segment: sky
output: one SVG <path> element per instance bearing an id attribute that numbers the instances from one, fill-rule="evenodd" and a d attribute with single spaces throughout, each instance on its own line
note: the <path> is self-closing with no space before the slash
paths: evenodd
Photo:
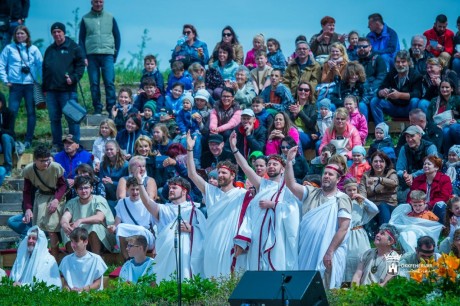
<path id="1" fill-rule="evenodd" d="M 214 1 L 208 0 L 182 1 L 146 0 L 105 0 L 105 9 L 115 17 L 121 32 L 121 43 L 120 58 L 131 59 L 131 53 L 139 52 L 139 47 L 144 29 L 147 29 L 149 38 L 145 54 L 152 53 L 158 55 L 160 70 L 168 68 L 171 52 L 182 33 L 182 25 L 188 22 L 196 26 L 199 35 L 199 39 L 207 43 L 210 53 L 221 38 L 222 27 L 230 25 L 234 28 L 245 53 L 251 49 L 253 36 L 262 32 L 266 38 L 272 37 L 279 40 L 284 54 L 287 58 L 293 51 L 295 37 L 301 34 L 306 35 L 308 39 L 321 30 L 320 19 L 328 14 L 336 19 L 336 33 L 346 33 L 356 29 L 361 36 L 368 33 L 367 25 L 368 15 L 378 12 L 383 16 L 384 22 L 398 33 L 402 48 L 404 38 L 410 45 L 410 38 L 416 34 L 420 34 L 432 27 L 436 16 L 442 13 L 447 15 L 449 23 L 448 28 L 456 32 L 456 21 L 460 13 L 460 0 L 314 0 L 291 1 L 253 0 Z M 29 28 L 33 40 L 43 38 L 47 47 L 52 41 L 50 26 L 56 21 L 73 24 L 75 16 L 72 12 L 79 8 L 79 19 L 90 10 L 91 0 L 31 0 L 31 6 L 26 24 Z M 74 31 L 68 27 L 71 36 L 75 36 Z"/>

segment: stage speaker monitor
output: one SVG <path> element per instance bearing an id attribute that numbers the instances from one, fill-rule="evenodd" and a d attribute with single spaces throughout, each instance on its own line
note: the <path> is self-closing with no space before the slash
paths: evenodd
<path id="1" fill-rule="evenodd" d="M 329 305 L 327 299 L 319 271 L 246 271 L 229 298 L 230 306 L 253 305 L 278 306 L 282 305 L 297 306 L 304 306 L 311 305 L 318 306 Z M 284 283 L 284 305 L 282 295 L 283 287 Z"/>

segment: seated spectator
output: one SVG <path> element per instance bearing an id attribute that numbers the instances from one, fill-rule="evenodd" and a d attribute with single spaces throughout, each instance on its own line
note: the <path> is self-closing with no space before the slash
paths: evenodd
<path id="1" fill-rule="evenodd" d="M 337 83 L 336 88 L 328 95 L 336 107 L 343 107 L 345 97 L 349 95 L 355 95 L 359 101 L 361 100 L 364 94 L 365 87 L 364 86 L 366 79 L 364 68 L 362 65 L 355 61 L 353 62 L 349 62 L 344 69 L 343 74 L 343 78 L 339 79 Z M 359 108 L 362 109 L 366 106 L 364 102 L 360 102 Z"/>
<path id="2" fill-rule="evenodd" d="M 99 172 L 101 162 L 105 153 L 105 146 L 109 140 L 115 140 L 116 135 L 117 133 L 117 129 L 113 120 L 109 119 L 103 119 L 100 124 L 99 129 L 99 133 L 98 137 L 94 140 L 93 145 L 92 151 L 93 159 L 93 165 L 95 172 Z"/>
<path id="3" fill-rule="evenodd" d="M 141 129 L 141 118 L 139 114 L 130 114 L 126 122 L 124 129 L 119 132 L 116 137 L 116 140 L 120 147 L 122 151 L 124 158 L 128 160 L 134 155 L 135 151 L 135 143 L 137 139 L 140 135 L 149 135 Z"/>
<path id="4" fill-rule="evenodd" d="M 270 81 L 271 85 L 263 90 L 260 95 L 264 100 L 266 108 L 273 109 L 276 111 L 281 111 L 283 112 L 288 111 L 288 106 L 294 104 L 294 99 L 288 87 L 281 83 L 282 79 L 281 71 L 277 69 L 273 69 L 270 76 Z"/>
<path id="5" fill-rule="evenodd" d="M 199 127 L 199 131 L 202 136 L 202 143 L 205 143 L 207 138 L 209 135 L 209 129 L 210 117 L 211 109 L 208 102 L 210 98 L 209 92 L 204 89 L 200 89 L 195 92 L 194 98 L 195 102 L 192 111 L 196 111 L 196 121 Z"/>
<path id="6" fill-rule="evenodd" d="M 298 184 L 303 184 L 303 179 L 306 173 L 309 173 L 310 170 L 307 162 L 304 156 L 298 151 L 294 160 L 292 161 L 293 163 L 294 176 Z M 285 159 L 287 159 L 287 154 L 290 149 L 298 145 L 295 141 L 291 136 L 287 136 L 282 139 L 279 154 Z"/>
<path id="7" fill-rule="evenodd" d="M 398 271 L 398 275 L 403 277 L 410 278 L 410 269 L 405 267 L 411 266 L 416 267 L 425 262 L 425 263 L 431 260 L 437 261 L 441 255 L 435 252 L 436 244 L 432 237 L 428 236 L 422 236 L 417 239 L 417 245 L 414 252 L 411 252 L 403 254 L 399 262 L 400 267 Z"/>
<path id="8" fill-rule="evenodd" d="M 86 176 L 78 176 L 75 181 L 74 187 L 79 196 L 67 202 L 65 206 L 63 215 L 61 219 L 61 237 L 68 253 L 72 253 L 74 245 L 82 240 L 73 238 L 71 234 L 79 227 L 86 229 L 89 234 L 88 238 L 83 239 L 85 248 L 87 243 L 94 254 L 101 254 L 103 249 L 111 252 L 115 243 L 115 237 L 108 231 L 107 226 L 114 224 L 114 218 L 106 199 L 101 196 L 92 194 L 92 183 L 90 178 Z"/>
<path id="9" fill-rule="evenodd" d="M 449 176 L 453 186 L 453 194 L 459 196 L 460 196 L 460 145 L 454 145 L 449 149 L 448 156 L 448 160 L 443 165 L 443 173 Z"/>
<path id="10" fill-rule="evenodd" d="M 182 99 L 185 89 L 184 85 L 180 82 L 176 82 L 172 84 L 170 91 L 169 90 L 167 94 L 165 100 L 165 110 L 168 114 L 166 116 L 162 114 L 157 114 L 159 117 L 159 121 L 163 123 L 168 121 L 174 118 L 174 115 L 178 113 L 182 108 Z"/>
<path id="11" fill-rule="evenodd" d="M 147 77 L 142 80 L 141 87 L 142 88 L 139 92 L 134 102 L 133 107 L 139 111 L 143 110 L 146 103 L 151 102 L 155 105 L 154 113 L 157 107 L 159 109 L 164 107 L 165 103 L 165 97 L 157 86 L 156 81 L 151 77 Z"/>
<path id="12" fill-rule="evenodd" d="M 268 179 L 267 168 L 267 159 L 265 155 L 260 151 L 255 151 L 248 157 L 248 163 L 258 176 L 263 178 Z M 208 175 L 208 181 L 211 185 L 218 186 L 217 175 L 217 171 L 213 169 Z M 246 178 L 245 185 L 245 189 L 249 190 L 253 185 L 248 178 Z M 215 178 L 210 174 L 215 172 Z"/>
<path id="13" fill-rule="evenodd" d="M 345 180 L 351 178 L 353 178 L 351 174 L 349 173 L 348 168 L 346 157 L 342 156 L 344 155 L 335 154 L 330 157 L 327 162 L 327 165 L 333 164 L 337 166 L 341 173 L 339 180 L 337 184 L 337 189 L 341 191 L 341 192 L 345 192 L 344 185 Z"/>
<path id="14" fill-rule="evenodd" d="M 427 42 L 426 36 L 421 35 L 414 35 L 411 40 L 411 47 L 409 51 L 415 71 L 421 75 L 426 75 L 426 63 L 429 58 L 433 57 L 433 55 L 425 49 Z"/>
<path id="15" fill-rule="evenodd" d="M 397 52 L 394 66 L 386 76 L 383 82 L 380 86 L 376 96 L 371 100 L 370 107 L 375 123 L 378 124 L 384 121 L 383 115 L 385 114 L 399 118 L 404 118 L 408 116 L 410 111 L 415 108 L 421 108 L 425 113 L 428 106 L 428 103 L 420 103 L 421 91 L 421 75 L 417 74 L 413 68 L 410 68 L 410 56 L 407 50 Z"/>
<path id="16" fill-rule="evenodd" d="M 79 164 L 85 163 L 92 166 L 93 161 L 92 154 L 85 150 L 84 148 L 80 147 L 78 140 L 72 135 L 68 133 L 62 141 L 64 145 L 64 150 L 56 154 L 54 157 L 55 162 L 61 165 L 64 169 L 64 176 L 66 179 L 67 183 L 70 188 L 72 187 L 74 182 L 74 178 L 76 174 L 75 170 Z"/>
<path id="17" fill-rule="evenodd" d="M 442 126 L 442 146 L 444 155 L 446 154 L 451 146 L 455 144 L 460 144 L 460 123 L 456 122 L 460 119 L 460 96 L 456 94 L 457 88 L 457 83 L 453 80 L 448 78 L 441 81 L 438 87 L 439 95 L 432 99 L 427 111 L 427 120 L 430 125 Z M 449 120 L 438 118 L 445 115 L 448 115 Z"/>
<path id="18" fill-rule="evenodd" d="M 137 107 L 133 106 L 132 96 L 132 92 L 130 88 L 124 87 L 119 90 L 118 99 L 118 104 L 114 105 L 111 111 L 111 114 L 116 126 L 117 130 L 120 131 L 125 127 L 127 118 L 131 114 L 136 114 L 139 112 Z"/>
<path id="19" fill-rule="evenodd" d="M 152 151 L 152 142 L 148 136 L 141 135 L 137 140 L 135 145 L 136 151 L 136 156 L 141 156 L 145 158 L 146 162 L 146 166 L 147 176 L 153 178 L 159 188 L 165 184 L 168 178 L 168 173 L 167 168 L 163 167 L 163 162 L 168 157 L 160 154 L 155 155 Z"/>
<path id="20" fill-rule="evenodd" d="M 389 274 L 389 272 L 385 255 L 398 256 L 397 252 L 393 250 L 393 245 L 396 245 L 399 237 L 399 231 L 393 226 L 389 224 L 382 224 L 379 231 L 376 235 L 374 241 L 375 248 L 369 249 L 362 255 L 352 279 L 352 283 L 358 285 L 367 285 L 375 283 L 383 286 L 396 275 Z"/>
<path id="21" fill-rule="evenodd" d="M 297 146 L 299 143 L 299 133 L 296 127 L 295 127 L 287 114 L 283 112 L 280 112 L 275 115 L 273 124 L 272 125 L 267 132 L 268 134 L 268 140 L 266 144 L 265 153 L 267 155 L 276 154 L 280 154 L 281 150 L 281 144 L 284 138 L 288 136 L 292 136 Z"/>
<path id="22" fill-rule="evenodd" d="M 327 129 L 322 139 L 319 151 L 327 144 L 331 143 L 335 145 L 337 149 L 337 154 L 344 155 L 348 159 L 352 160 L 352 150 L 354 146 L 358 145 L 362 145 L 361 139 L 358 131 L 349 121 L 349 115 L 348 111 L 344 108 L 339 108 L 334 115 L 333 125 Z"/>
<path id="23" fill-rule="evenodd" d="M 332 144 L 326 144 L 322 149 L 319 155 L 320 156 L 318 156 L 311 160 L 310 174 L 315 175 L 322 175 L 323 171 L 325 167 L 328 163 L 330 157 L 336 154 L 336 149 L 334 145 Z"/>
<path id="24" fill-rule="evenodd" d="M 175 61 L 180 61 L 184 64 L 184 68 L 187 69 L 193 63 L 197 62 L 204 66 L 208 62 L 209 58 L 207 46 L 205 42 L 198 40 L 198 34 L 196 29 L 193 25 L 189 24 L 185 24 L 183 27 L 183 36 L 178 41 L 173 51 L 170 62 L 172 63 Z"/>
<path id="25" fill-rule="evenodd" d="M 458 74 L 456 75 L 460 75 L 460 15 L 457 19 L 457 28 L 458 30 L 454 37 L 454 50 L 452 64 L 452 69 Z"/>
<path id="26" fill-rule="evenodd" d="M 454 234 L 454 236 L 453 241 L 451 245 L 451 250 L 454 255 L 458 258 L 460 258 L 460 229 L 457 229 Z"/>
<path id="27" fill-rule="evenodd" d="M 358 145 L 354 147 L 353 146 L 352 153 L 353 163 L 350 168 L 349 172 L 356 180 L 358 184 L 359 184 L 364 173 L 370 170 L 372 168 L 371 167 L 365 158 L 366 154 L 366 149 L 362 146 Z"/>
<path id="28" fill-rule="evenodd" d="M 213 63 L 212 67 L 218 70 L 222 77 L 224 82 L 228 80 L 231 81 L 235 81 L 235 73 L 239 66 L 233 59 L 233 50 L 231 44 L 228 43 L 224 43 L 219 46 L 218 55 L 218 60 Z M 214 95 L 220 96 L 220 92 L 215 89 L 214 91 Z"/>
<path id="29" fill-rule="evenodd" d="M 256 54 L 257 67 L 251 70 L 250 74 L 252 80 L 252 84 L 255 90 L 256 94 L 261 94 L 265 88 L 269 87 L 271 83 L 270 77 L 272 72 L 274 68 L 269 65 L 268 64 L 267 54 L 265 50 L 259 50 Z M 279 70 L 282 72 L 284 71 Z"/>
<path id="30" fill-rule="evenodd" d="M 218 60 L 218 52 L 219 48 L 222 43 L 227 43 L 231 44 L 233 51 L 233 57 L 235 62 L 239 65 L 243 65 L 244 54 L 242 45 L 239 43 L 238 38 L 233 28 L 229 26 L 224 27 L 222 31 L 222 37 L 221 41 L 217 43 L 210 57 L 208 64 L 211 67 L 214 62 Z"/>
<path id="31" fill-rule="evenodd" d="M 412 190 L 409 194 L 408 198 L 410 199 L 408 201 L 413 209 L 407 214 L 407 216 L 417 218 L 434 221 L 439 221 L 439 218 L 432 212 L 427 208 L 429 208 L 426 202 L 426 195 L 423 191 L 419 190 Z"/>
<path id="32" fill-rule="evenodd" d="M 142 71 L 142 76 L 140 80 L 140 84 L 139 93 L 144 89 L 143 86 L 143 81 L 147 78 L 153 78 L 158 88 L 163 96 L 165 94 L 164 81 L 162 73 L 159 70 L 157 66 L 157 60 L 155 56 L 151 54 L 149 54 L 144 57 L 144 68 Z"/>
<path id="33" fill-rule="evenodd" d="M 396 53 L 400 50 L 399 39 L 397 33 L 385 23 L 384 24 L 383 18 L 379 13 L 375 13 L 368 16 L 368 27 L 371 32 L 367 34 L 367 38 L 369 39 L 372 46 L 373 51 L 381 56 L 385 61 L 388 71 L 393 64 L 394 59 L 395 61 Z"/>
<path id="34" fill-rule="evenodd" d="M 246 57 L 244 62 L 244 66 L 245 66 L 250 70 L 251 70 L 257 67 L 256 57 L 256 53 L 261 50 L 266 50 L 264 34 L 258 34 L 254 36 L 253 41 L 253 48 L 249 51 L 247 52 Z"/>
<path id="35" fill-rule="evenodd" d="M 22 286 L 27 285 L 32 286 L 40 282 L 44 282 L 48 286 L 56 286 L 61 289 L 62 284 L 57 263 L 54 257 L 48 252 L 48 241 L 46 235 L 36 224 L 27 231 L 27 236 L 21 241 L 17 250 L 17 255 L 10 274 L 10 278 L 13 282 L 13 286 Z"/>
<path id="36" fill-rule="evenodd" d="M 132 175 L 135 169 L 139 168 L 140 173 L 143 179 L 143 184 L 150 198 L 155 199 L 157 198 L 157 185 L 154 179 L 148 176 L 146 169 L 146 159 L 142 156 L 137 155 L 130 159 L 128 167 L 129 176 L 121 177 L 118 184 L 117 191 L 116 190 L 118 200 L 122 199 L 128 196 L 127 181 Z"/>
<path id="37" fill-rule="evenodd" d="M 377 151 L 385 151 L 393 156 L 394 161 L 396 161 L 396 157 L 394 149 L 393 141 L 389 133 L 389 126 L 383 122 L 375 126 L 374 134 L 375 138 L 370 145 L 367 155 L 368 160 Z M 389 156 L 391 160 L 393 158 Z"/>
<path id="38" fill-rule="evenodd" d="M 172 142 L 170 138 L 168 127 L 165 124 L 159 123 L 157 124 L 156 124 L 153 130 L 152 145 L 152 152 L 156 155 L 160 154 L 161 155 L 165 155 L 168 149 Z"/>
<path id="39" fill-rule="evenodd" d="M 155 263 L 154 259 L 146 256 L 148 248 L 148 243 L 146 237 L 142 235 L 133 235 L 126 239 L 127 243 L 126 247 L 127 253 L 130 259 L 124 263 L 120 271 L 119 280 L 121 282 L 126 282 L 135 284 L 145 277 L 150 277 L 154 275 L 153 270 L 153 266 Z"/>
<path id="40" fill-rule="evenodd" d="M 257 96 L 252 99 L 251 106 L 251 108 L 253 111 L 256 117 L 263 126 L 268 130 L 272 124 L 274 119 L 273 114 L 272 114 L 265 109 L 265 104 L 264 100 L 261 96 Z"/>
<path id="41" fill-rule="evenodd" d="M 302 150 L 313 148 L 316 141 L 317 137 L 312 137 L 317 134 L 316 126 L 318 115 L 317 106 L 312 102 L 314 93 L 309 83 L 301 82 L 297 89 L 297 100 L 295 104 L 291 104 L 288 108 L 291 121 L 296 125 L 300 132 L 299 135 L 302 146 Z"/>
<path id="42" fill-rule="evenodd" d="M 376 204 L 379 210 L 378 219 L 378 224 L 380 225 L 389 222 L 392 212 L 398 204 L 397 196 L 398 184 L 399 182 L 397 174 L 393 167 L 393 164 L 388 156 L 381 151 L 377 151 L 371 155 L 370 161 L 371 169 L 367 172 L 365 172 L 361 180 L 359 188 L 361 194 L 362 194 L 368 199 Z"/>
<path id="43" fill-rule="evenodd" d="M 74 253 L 68 255 L 63 258 L 60 264 L 59 269 L 63 275 L 64 281 L 63 287 L 67 290 L 77 292 L 96 290 L 103 290 L 103 277 L 107 267 L 103 259 L 97 254 L 87 251 L 87 245 L 91 243 L 91 235 L 85 227 L 76 227 L 70 234 L 71 246 Z"/>
<path id="44" fill-rule="evenodd" d="M 311 51 L 314 55 L 316 60 L 322 65 L 326 61 L 326 56 L 330 54 L 332 47 L 333 43 L 345 43 L 345 35 L 340 35 L 337 33 L 335 33 L 335 18 L 328 16 L 326 16 L 321 19 L 321 25 L 322 29 L 319 33 L 312 36 L 310 40 Z"/>
<path id="45" fill-rule="evenodd" d="M 343 78 L 346 67 L 349 61 L 347 53 L 344 45 L 340 42 L 336 42 L 331 45 L 329 55 L 324 63 L 322 71 L 321 82 L 324 83 L 329 83 L 333 82 L 337 80 L 339 81 Z"/>
<path id="46" fill-rule="evenodd" d="M 14 113 L 7 107 L 6 102 L 5 96 L 0 91 L 0 119 L 1 117 L 0 126 L 0 153 L 3 153 L 4 157 L 4 168 L 5 172 L 3 177 L 11 177 L 11 173 L 13 166 L 13 151 L 15 148 L 15 134 L 14 130 L 15 118 Z M 23 85 L 15 84 L 15 86 L 27 86 Z"/>
<path id="47" fill-rule="evenodd" d="M 102 197 L 106 198 L 106 195 L 104 183 L 96 176 L 93 169 L 90 165 L 86 164 L 82 164 L 78 165 L 76 169 L 75 168 L 76 176 L 87 176 L 91 178 L 93 194 L 96 195 L 102 196 Z M 70 189 L 70 194 L 67 194 L 67 198 L 66 199 L 67 201 L 78 196 L 77 195 L 75 189 Z"/>
<path id="48" fill-rule="evenodd" d="M 251 82 L 250 77 L 250 72 L 245 66 L 241 65 L 236 71 L 235 77 L 237 82 L 232 82 L 226 81 L 224 86 L 233 88 L 235 91 L 235 101 L 239 104 L 242 109 L 249 108 L 254 97 L 256 97 L 256 92 Z"/>
<path id="49" fill-rule="evenodd" d="M 296 56 L 294 60 L 289 64 L 283 76 L 283 84 L 287 86 L 290 90 L 292 95 L 296 94 L 298 85 L 302 82 L 308 82 L 314 89 L 320 83 L 321 79 L 321 66 L 315 60 L 313 55 L 310 55 L 310 48 L 307 42 L 301 40 L 296 42 Z M 314 101 L 316 100 L 314 97 Z"/>
<path id="50" fill-rule="evenodd" d="M 237 147 L 240 152 L 244 157 L 247 160 L 251 154 L 256 151 L 264 152 L 265 146 L 267 139 L 267 131 L 264 126 L 262 126 L 252 110 L 248 108 L 243 110 L 241 116 L 241 122 L 236 131 L 237 137 Z M 195 159 L 195 152 L 194 157 Z"/>
<path id="51" fill-rule="evenodd" d="M 358 130 L 361 140 L 362 144 L 365 145 L 368 134 L 368 126 L 367 119 L 364 115 L 360 113 L 358 106 L 359 97 L 352 95 L 346 95 L 344 101 L 344 106 L 349 113 L 350 117 L 350 123 Z"/>
<path id="52" fill-rule="evenodd" d="M 317 128 L 318 132 L 316 134 L 312 134 L 312 139 L 317 140 L 316 145 L 316 149 L 319 153 L 319 148 L 322 142 L 323 137 L 326 133 L 326 131 L 333 127 L 334 119 L 334 114 L 331 110 L 332 105 L 330 99 L 325 98 L 317 103 L 319 112 L 317 119 Z"/>
<path id="53" fill-rule="evenodd" d="M 155 125 L 157 122 L 157 118 L 153 117 L 156 112 L 156 105 L 154 101 L 148 101 L 144 106 L 142 116 L 141 129 L 146 132 L 147 132 L 150 137 L 153 133 L 153 129 Z"/>
<path id="54" fill-rule="evenodd" d="M 155 241 L 153 233 L 153 224 L 151 216 L 140 200 L 139 189 L 139 185 L 135 177 L 128 178 L 126 183 L 127 187 L 127 197 L 119 200 L 117 205 L 115 208 L 116 212 L 115 223 L 107 227 L 112 234 L 116 234 L 117 244 L 125 261 L 129 259 L 128 243 L 127 238 L 134 235 L 143 235 L 147 240 L 146 250 L 153 250 Z"/>
<path id="55" fill-rule="evenodd" d="M 105 154 L 101 163 L 100 170 L 98 175 L 104 185 L 106 193 L 106 198 L 111 206 L 115 206 L 113 202 L 117 200 L 116 192 L 120 178 L 128 175 L 128 162 L 124 158 L 120 148 L 118 144 L 115 140 L 109 140 L 105 147 Z"/>
<path id="56" fill-rule="evenodd" d="M 210 134 L 222 134 L 226 140 L 233 130 L 240 124 L 241 118 L 241 111 L 240 107 L 238 103 L 234 101 L 234 96 L 235 94 L 233 88 L 224 87 L 222 91 L 221 100 L 215 103 L 214 108 L 211 112 L 210 117 Z"/>
<path id="57" fill-rule="evenodd" d="M 441 172 L 442 166 L 442 160 L 434 155 L 428 155 L 423 160 L 423 173 L 412 180 L 412 184 L 408 184 L 411 190 L 419 190 L 428 194 L 427 201 L 429 208 L 439 219 L 442 224 L 444 221 L 446 210 L 446 203 L 452 194 L 452 184 L 449 177 Z M 407 198 L 409 201 L 409 196 Z"/>
<path id="58" fill-rule="evenodd" d="M 426 45 L 426 50 L 428 51 L 436 57 L 438 57 L 443 51 L 451 55 L 453 54 L 454 48 L 453 42 L 454 34 L 451 30 L 447 29 L 447 18 L 445 14 L 441 14 L 436 17 L 435 22 L 433 28 L 428 30 L 423 33 L 427 40 Z"/>
<path id="59" fill-rule="evenodd" d="M 349 44 L 347 48 L 347 54 L 350 61 L 357 61 L 358 59 L 358 53 L 357 55 L 358 45 L 359 33 L 353 30 L 348 35 L 348 42 Z"/>
<path id="60" fill-rule="evenodd" d="M 202 168 L 206 170 L 207 173 L 215 169 L 217 165 L 220 161 L 229 160 L 233 163 L 236 163 L 235 159 L 232 153 L 226 148 L 224 148 L 224 139 L 222 135 L 218 134 L 211 134 L 208 139 L 208 144 L 209 150 L 205 151 L 202 156 L 201 163 Z"/>
<path id="61" fill-rule="evenodd" d="M 282 52 L 279 41 L 273 38 L 269 38 L 267 41 L 268 57 L 268 64 L 274 69 L 280 69 L 282 73 L 283 74 L 284 74 L 286 67 L 286 59 L 283 53 Z"/>

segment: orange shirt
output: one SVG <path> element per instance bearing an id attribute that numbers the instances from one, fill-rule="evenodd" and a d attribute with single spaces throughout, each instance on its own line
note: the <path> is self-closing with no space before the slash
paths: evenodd
<path id="1" fill-rule="evenodd" d="M 439 219 L 432 211 L 426 210 L 421 213 L 418 214 L 412 211 L 407 214 L 407 215 L 411 217 L 415 217 L 424 219 L 434 221 L 439 221 Z"/>

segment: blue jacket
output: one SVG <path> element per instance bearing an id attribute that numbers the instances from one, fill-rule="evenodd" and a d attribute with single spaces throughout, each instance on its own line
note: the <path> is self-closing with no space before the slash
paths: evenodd
<path id="1" fill-rule="evenodd" d="M 269 113 L 266 109 L 263 109 L 260 113 L 256 114 L 255 115 L 257 119 L 265 128 L 268 131 L 274 120 L 274 119 L 273 115 Z"/>
<path id="2" fill-rule="evenodd" d="M 0 57 L 0 78 L 3 83 L 24 84 L 33 84 L 34 80 L 41 81 L 42 77 L 42 68 L 43 58 L 38 48 L 33 45 L 26 49 L 25 43 L 15 44 L 17 43 L 11 43 L 4 48 Z M 21 68 L 27 65 L 30 69 L 32 73 L 25 74 L 21 72 Z M 19 55 L 18 49 L 21 51 Z"/>
<path id="3" fill-rule="evenodd" d="M 267 54 L 268 58 L 268 61 L 273 69 L 280 69 L 283 73 L 283 75 L 286 68 L 286 59 L 284 55 L 280 49 L 273 53 L 269 53 Z"/>
<path id="4" fill-rule="evenodd" d="M 234 81 L 236 80 L 235 76 L 236 72 L 237 71 L 239 66 L 236 62 L 232 60 L 233 61 L 228 62 L 224 67 L 221 67 L 219 61 L 214 62 L 212 66 L 216 69 L 218 70 L 221 75 L 223 80 L 225 81 L 227 80 Z"/>
<path id="5" fill-rule="evenodd" d="M 144 68 L 142 72 L 142 78 L 141 76 L 140 83 L 141 83 L 140 88 L 143 89 L 142 83 L 145 78 L 150 77 L 154 79 L 156 83 L 156 87 L 160 89 L 161 94 L 164 95 L 165 92 L 164 81 L 162 73 L 157 69 L 151 72 L 147 72 Z"/>
<path id="6" fill-rule="evenodd" d="M 171 94 L 168 93 L 166 96 L 165 101 L 165 107 L 167 111 L 171 111 L 175 114 L 177 114 L 182 108 L 182 101 L 183 95 L 177 99 L 174 99 Z"/>
<path id="7" fill-rule="evenodd" d="M 196 62 L 200 63 L 203 67 L 208 63 L 209 59 L 207 44 L 197 39 L 196 39 L 192 45 L 193 46 L 188 46 L 187 42 L 183 42 L 180 46 L 182 47 L 176 52 L 175 47 L 173 50 L 171 58 L 171 63 L 177 60 L 178 60 L 177 57 L 184 56 L 190 56 L 190 63 L 192 63 Z M 203 57 L 200 57 L 198 54 L 197 48 L 202 48 L 203 50 Z"/>
<path id="8" fill-rule="evenodd" d="M 193 109 L 189 111 L 186 111 L 182 109 L 178 113 L 176 117 L 176 122 L 178 126 L 181 133 L 185 134 L 189 129 L 191 134 L 199 131 L 199 126 L 198 122 L 194 119 L 192 118 L 192 114 L 196 113 L 200 113 L 195 109 Z"/>
<path id="9" fill-rule="evenodd" d="M 92 154 L 85 150 L 81 148 L 79 148 L 76 153 L 73 157 L 69 157 L 65 151 L 61 151 L 54 156 L 55 162 L 59 163 L 65 170 L 64 175 L 65 179 L 74 179 L 75 175 L 75 169 L 81 164 L 85 163 L 92 166 Z"/>
<path id="10" fill-rule="evenodd" d="M 285 112 L 288 110 L 288 106 L 294 103 L 295 102 L 290 90 L 285 85 L 280 83 L 276 88 L 275 91 L 275 96 L 282 98 L 280 104 L 272 104 L 273 108 L 279 111 L 281 111 Z M 270 103 L 270 98 L 271 86 L 268 86 L 268 87 L 264 89 L 260 95 L 264 100 L 265 103 Z"/>
<path id="11" fill-rule="evenodd" d="M 184 86 L 184 90 L 191 90 L 192 88 L 192 80 L 190 76 L 188 74 L 184 73 L 181 78 L 176 78 L 172 72 L 169 76 L 168 80 L 167 89 L 167 93 L 169 93 L 172 89 L 174 83 L 182 83 Z"/>
<path id="12" fill-rule="evenodd" d="M 386 54 L 390 55 L 393 60 L 394 60 L 396 54 L 400 49 L 399 41 L 397 33 L 392 29 L 385 24 L 384 25 L 381 35 L 377 35 L 374 31 L 367 34 L 367 38 L 371 41 L 372 51 L 377 54 Z"/>
<path id="13" fill-rule="evenodd" d="M 148 136 L 148 133 L 140 129 L 132 133 L 127 133 L 129 132 L 125 129 L 124 129 L 116 135 L 116 140 L 120 146 L 121 149 L 126 151 L 127 155 L 128 154 L 134 155 L 135 151 L 135 147 L 134 146 L 135 142 L 140 135 L 144 135 Z"/>

